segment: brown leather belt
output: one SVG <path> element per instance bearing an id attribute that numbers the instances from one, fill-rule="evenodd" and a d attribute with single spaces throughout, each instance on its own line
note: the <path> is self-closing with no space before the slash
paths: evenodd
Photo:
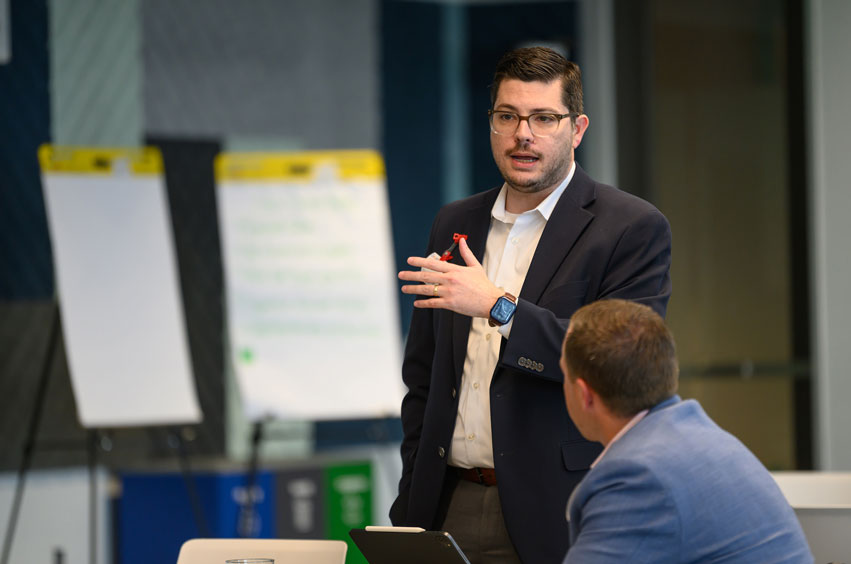
<path id="1" fill-rule="evenodd" d="M 470 469 L 456 467 L 452 467 L 456 472 L 459 478 L 472 482 L 487 486 L 493 486 L 497 485 L 497 482 L 495 470 L 490 468 L 468 468 Z"/>

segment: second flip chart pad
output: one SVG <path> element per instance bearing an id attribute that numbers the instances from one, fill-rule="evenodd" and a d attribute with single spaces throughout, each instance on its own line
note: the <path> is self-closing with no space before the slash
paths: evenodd
<path id="1" fill-rule="evenodd" d="M 267 154 L 263 153 L 222 154 L 216 161 L 217 192 L 225 276 L 230 359 L 238 379 L 246 413 L 252 419 L 268 416 L 284 419 L 334 419 L 398 415 L 402 392 L 400 372 L 401 350 L 396 282 L 383 162 L 377 153 L 369 151 L 336 152 Z"/>

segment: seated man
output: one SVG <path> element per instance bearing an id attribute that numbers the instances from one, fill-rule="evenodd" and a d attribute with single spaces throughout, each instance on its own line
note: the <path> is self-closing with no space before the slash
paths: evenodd
<path id="1" fill-rule="evenodd" d="M 767 470 L 741 442 L 717 426 L 694 400 L 683 401 L 676 395 L 678 372 L 674 341 L 663 320 L 647 306 L 621 300 L 603 300 L 581 307 L 572 317 L 562 351 L 561 367 L 564 374 L 564 395 L 570 416 L 586 439 L 602 442 L 605 448 L 571 496 L 568 508 L 571 547 L 565 557 L 565 563 L 704 562 L 744 563 L 813 562 L 813 557 L 794 513 Z"/>

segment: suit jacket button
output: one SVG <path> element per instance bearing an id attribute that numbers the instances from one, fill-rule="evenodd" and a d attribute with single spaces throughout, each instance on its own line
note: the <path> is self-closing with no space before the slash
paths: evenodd
<path id="1" fill-rule="evenodd" d="M 438 453 L 440 458 L 444 458 L 445 454 L 445 450 L 442 446 L 438 448 Z"/>
<path id="2" fill-rule="evenodd" d="M 456 396 L 456 389 L 454 386 L 451 390 L 451 394 L 452 398 L 455 398 Z"/>
<path id="3" fill-rule="evenodd" d="M 526 367 L 527 365 L 527 359 L 524 357 L 520 357 L 518 361 L 518 364 L 523 367 Z"/>

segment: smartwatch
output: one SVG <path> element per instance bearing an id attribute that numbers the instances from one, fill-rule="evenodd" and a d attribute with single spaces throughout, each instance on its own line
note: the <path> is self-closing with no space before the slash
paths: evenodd
<path id="1" fill-rule="evenodd" d="M 488 322 L 491 327 L 504 325 L 510 321 L 515 312 L 517 306 L 516 301 L 516 297 L 507 292 L 504 295 L 498 298 L 491 310 Z"/>

